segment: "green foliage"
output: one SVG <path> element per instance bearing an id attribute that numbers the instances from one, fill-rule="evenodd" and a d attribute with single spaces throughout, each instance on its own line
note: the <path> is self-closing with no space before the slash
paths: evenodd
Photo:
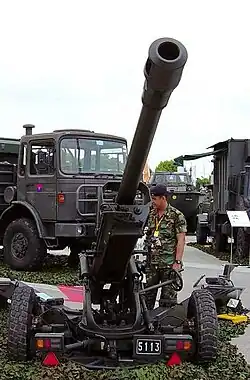
<path id="1" fill-rule="evenodd" d="M 172 172 L 176 172 L 177 170 L 177 166 L 174 162 L 173 160 L 167 160 L 165 161 L 160 161 L 160 162 L 156 167 L 155 171 Z"/>
<path id="2" fill-rule="evenodd" d="M 219 355 L 215 362 L 208 365 L 200 365 L 186 362 L 179 366 L 171 367 L 166 367 L 165 362 L 131 369 L 118 369 L 111 371 L 87 371 L 83 366 L 71 361 L 61 360 L 59 367 L 42 367 L 40 359 L 25 363 L 19 363 L 8 360 L 6 352 L 7 320 L 8 310 L 2 309 L 0 313 L 0 380 L 105 380 L 192 380 L 216 380 L 221 377 L 224 380 L 245 380 L 250 379 L 250 369 L 242 355 L 237 352 L 237 348 L 229 343 L 232 338 L 243 333 L 247 324 L 235 325 L 226 321 L 220 322 L 219 341 Z M 45 263 L 42 271 L 30 273 L 26 272 L 18 272 L 7 270 L 9 269 L 0 263 L 0 277 L 10 276 L 21 279 L 25 281 L 44 282 L 51 284 L 79 284 L 78 275 L 77 271 L 66 268 L 67 257 L 52 256 Z"/>
<path id="3" fill-rule="evenodd" d="M 208 177 L 210 178 L 203 177 L 197 178 L 196 181 L 196 188 L 199 189 L 201 189 L 199 188 L 205 185 L 207 185 L 211 183 L 211 176 Z"/>

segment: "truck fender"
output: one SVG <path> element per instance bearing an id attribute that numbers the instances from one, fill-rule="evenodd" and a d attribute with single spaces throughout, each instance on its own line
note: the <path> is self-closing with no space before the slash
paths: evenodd
<path id="1" fill-rule="evenodd" d="M 22 208 L 30 214 L 35 222 L 38 232 L 40 238 L 43 238 L 45 235 L 44 227 L 42 223 L 41 219 L 38 213 L 32 205 L 25 201 L 13 201 L 9 207 L 3 211 L 3 212 L 0 217 L 0 221 L 3 221 L 8 215 L 12 213 L 18 208 Z M 22 214 L 20 214 L 20 217 L 22 217 Z M 10 218 L 13 220 L 16 218 Z"/>

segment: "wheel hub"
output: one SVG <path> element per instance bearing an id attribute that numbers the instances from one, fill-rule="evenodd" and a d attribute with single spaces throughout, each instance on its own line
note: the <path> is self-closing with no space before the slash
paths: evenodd
<path id="1" fill-rule="evenodd" d="M 17 259 L 23 259 L 25 256 L 27 251 L 28 245 L 28 241 L 26 237 L 21 233 L 20 232 L 15 234 L 12 240 L 11 247 L 11 252 L 13 256 Z"/>

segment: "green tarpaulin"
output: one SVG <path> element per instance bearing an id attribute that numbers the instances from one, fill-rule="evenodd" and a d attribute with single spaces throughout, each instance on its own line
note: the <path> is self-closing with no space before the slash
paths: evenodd
<path id="1" fill-rule="evenodd" d="M 0 155 L 1 153 L 8 154 L 15 154 L 17 155 L 19 151 L 19 148 L 20 140 L 16 139 L 2 138 L 0 138 Z"/>
<path id="2" fill-rule="evenodd" d="M 188 161 L 195 160 L 209 156 L 214 155 L 215 155 L 222 152 L 226 150 L 227 149 L 219 149 L 217 150 L 216 150 L 208 152 L 197 154 L 183 155 L 178 157 L 174 159 L 175 164 L 179 166 L 183 166 L 184 161 Z"/>

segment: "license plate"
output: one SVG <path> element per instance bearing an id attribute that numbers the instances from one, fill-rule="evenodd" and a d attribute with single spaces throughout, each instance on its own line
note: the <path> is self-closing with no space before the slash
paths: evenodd
<path id="1" fill-rule="evenodd" d="M 135 343 L 136 347 L 135 348 L 136 355 L 161 355 L 162 351 L 162 341 L 157 339 L 137 339 Z"/>

